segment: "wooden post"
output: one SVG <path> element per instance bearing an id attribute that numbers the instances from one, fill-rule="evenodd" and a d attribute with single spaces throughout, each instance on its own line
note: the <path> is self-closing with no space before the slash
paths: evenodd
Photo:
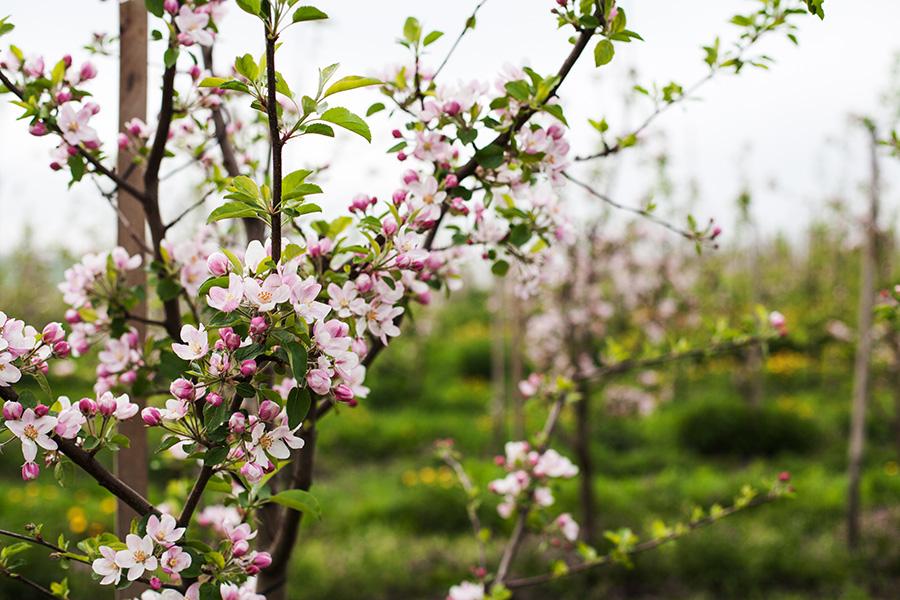
<path id="1" fill-rule="evenodd" d="M 861 255 L 862 269 L 858 313 L 857 344 L 855 359 L 850 436 L 848 450 L 847 542 L 850 549 L 855 550 L 859 544 L 861 533 L 861 508 L 860 485 L 865 439 L 865 420 L 869 394 L 870 376 L 870 363 L 873 341 L 873 320 L 878 262 L 878 221 L 880 198 L 880 177 L 877 133 L 873 124 L 865 122 L 871 138 L 871 175 L 869 213 L 864 224 L 865 236 Z"/>
<path id="2" fill-rule="evenodd" d="M 146 121 L 147 109 L 147 80 L 148 18 L 144 3 L 138 0 L 123 0 L 119 6 L 120 32 L 120 70 L 118 131 L 124 131 L 124 124 L 135 117 Z M 146 497 L 148 484 L 148 453 L 146 431 L 141 420 L 137 418 L 122 422 L 119 426 L 119 431 L 130 439 L 130 448 L 121 450 L 116 456 L 115 470 L 118 477 Z M 121 216 L 118 220 L 118 243 L 131 254 L 144 254 L 145 216 L 142 205 L 127 193 L 119 191 L 117 201 Z M 141 190 L 143 184 L 142 169 L 132 167 L 133 154 L 123 150 L 118 156 L 117 171 L 123 174 L 129 173 L 127 180 Z M 122 539 L 129 533 L 131 521 L 137 514 L 120 501 L 117 508 L 116 533 Z M 128 284 L 133 286 L 146 285 L 146 273 L 141 269 L 129 272 Z M 132 310 L 135 315 L 147 318 L 146 302 Z M 117 598 L 135 597 L 135 589 L 130 589 L 125 592 L 117 592 Z M 140 338 L 144 339 L 146 327 L 142 324 L 136 324 Z M 133 398 L 139 405 L 143 406 L 143 400 Z"/>

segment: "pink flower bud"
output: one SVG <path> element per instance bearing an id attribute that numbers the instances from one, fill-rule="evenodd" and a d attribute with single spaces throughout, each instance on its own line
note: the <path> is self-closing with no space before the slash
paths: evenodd
<path id="1" fill-rule="evenodd" d="M 555 140 L 558 140 L 564 137 L 565 131 L 560 125 L 555 124 L 550 126 L 547 130 L 548 135 Z"/>
<path id="2" fill-rule="evenodd" d="M 374 283 L 373 279 L 368 274 L 362 273 L 357 278 L 355 282 L 356 284 L 356 288 L 359 293 L 365 294 L 372 290 Z"/>
<path id="3" fill-rule="evenodd" d="M 85 62 L 82 66 L 79 73 L 79 77 L 82 82 L 87 81 L 96 77 L 98 73 L 96 68 L 93 64 L 89 62 Z"/>
<path id="4" fill-rule="evenodd" d="M 399 190 L 399 189 L 394 192 L 392 196 L 392 200 L 395 206 L 399 206 L 401 204 L 406 200 L 407 196 L 407 192 L 404 190 Z"/>
<path id="5" fill-rule="evenodd" d="M 251 359 L 247 359 L 241 363 L 240 368 L 241 375 L 245 377 L 251 377 L 256 373 L 257 369 L 257 364 L 255 360 Z"/>
<path id="6" fill-rule="evenodd" d="M 407 154 L 403 152 L 399 152 L 397 155 L 397 159 L 402 162 L 406 160 L 408 158 Z"/>
<path id="7" fill-rule="evenodd" d="M 402 179 L 405 184 L 409 184 L 415 181 L 419 181 L 419 175 L 414 170 L 410 169 L 405 171 Z"/>
<path id="8" fill-rule="evenodd" d="M 254 336 L 258 336 L 264 334 L 268 329 L 268 324 L 265 316 L 257 315 L 251 319 L 250 324 L 250 333 Z"/>
<path id="9" fill-rule="evenodd" d="M 456 116 L 461 110 L 461 106 L 458 101 L 452 100 L 444 104 L 442 108 L 445 113 L 450 116 Z"/>
<path id="10" fill-rule="evenodd" d="M 382 224 L 382 231 L 385 236 L 389 238 L 396 234 L 399 228 L 397 222 L 391 217 L 387 217 Z"/>
<path id="11" fill-rule="evenodd" d="M 130 142 L 128 136 L 122 132 L 117 135 L 117 146 L 119 150 L 123 150 L 128 148 Z"/>
<path id="12" fill-rule="evenodd" d="M 177 39 L 180 44 L 187 47 L 192 46 L 194 43 L 193 37 L 183 32 L 178 34 Z"/>
<path id="13" fill-rule="evenodd" d="M 34 408 L 34 412 L 37 417 L 41 417 L 46 416 L 49 412 L 49 407 L 43 404 L 39 404 Z"/>
<path id="14" fill-rule="evenodd" d="M 402 132 L 398 129 L 394 129 L 392 132 L 392 136 L 395 138 L 402 138 L 403 136 Z"/>
<path id="15" fill-rule="evenodd" d="M 117 403 L 111 394 L 104 394 L 100 399 L 98 403 L 98 409 L 100 414 L 105 417 L 111 417 L 117 408 Z"/>
<path id="16" fill-rule="evenodd" d="M 34 136 L 38 136 L 38 137 L 46 135 L 48 132 L 46 125 L 41 121 L 37 121 L 29 127 L 29 133 Z"/>
<path id="17" fill-rule="evenodd" d="M 150 579 L 149 583 L 151 588 L 156 591 L 162 589 L 162 583 L 160 579 L 155 576 Z"/>
<path id="18" fill-rule="evenodd" d="M 265 473 L 261 468 L 254 463 L 247 462 L 240 469 L 241 474 L 252 484 L 254 484 L 260 481 Z"/>
<path id="19" fill-rule="evenodd" d="M 119 377 L 120 382 L 124 384 L 129 385 L 134 384 L 137 380 L 138 374 L 136 370 L 130 370 L 121 374 Z"/>
<path id="20" fill-rule="evenodd" d="M 233 543 L 232 550 L 232 555 L 237 558 L 244 556 L 249 550 L 249 543 L 245 540 L 239 540 Z"/>
<path id="21" fill-rule="evenodd" d="M 191 78 L 195 81 L 199 79 L 202 72 L 201 68 L 197 65 L 193 65 L 190 70 L 190 74 Z"/>
<path id="22" fill-rule="evenodd" d="M 280 405 L 270 400 L 265 400 L 260 404 L 258 412 L 260 419 L 265 422 L 270 422 L 277 418 L 281 411 Z"/>
<path id="23" fill-rule="evenodd" d="M 67 323 L 71 324 L 75 324 L 81 322 L 81 317 L 79 313 L 74 309 L 68 309 L 65 313 L 65 319 Z"/>
<path id="24" fill-rule="evenodd" d="M 42 340 L 48 344 L 53 344 L 64 339 L 65 337 L 65 332 L 60 323 L 53 322 L 46 325 L 42 331 Z"/>
<path id="25" fill-rule="evenodd" d="M 454 173 L 450 173 L 445 177 L 444 182 L 444 186 L 446 189 L 453 188 L 458 186 L 458 178 Z"/>
<path id="26" fill-rule="evenodd" d="M 710 238 L 712 240 L 714 240 L 720 236 L 723 230 L 720 226 L 715 226 L 712 231 Z"/>
<path id="27" fill-rule="evenodd" d="M 64 104 L 72 100 L 72 96 L 71 92 L 67 91 L 61 91 L 56 94 L 55 98 L 58 104 Z"/>
<path id="28" fill-rule="evenodd" d="M 784 482 L 782 483 L 790 481 L 791 477 L 791 476 L 790 472 L 786 471 L 784 471 L 779 474 L 779 481 Z"/>
<path id="29" fill-rule="evenodd" d="M 170 386 L 170 392 L 177 398 L 184 400 L 194 400 L 194 384 L 190 381 L 183 378 L 178 379 L 174 380 Z"/>
<path id="30" fill-rule="evenodd" d="M 72 56 L 68 54 L 67 54 L 63 56 L 62 61 L 66 68 L 70 67 L 72 63 Z"/>
<path id="31" fill-rule="evenodd" d="M 236 434 L 241 434 L 245 432 L 246 426 L 246 416 L 240 412 L 236 412 L 232 414 L 229 420 L 229 427 L 230 431 Z"/>
<path id="32" fill-rule="evenodd" d="M 354 353 L 358 355 L 361 360 L 367 355 L 368 351 L 368 347 L 366 342 L 364 338 L 355 338 L 351 344 L 351 349 Z"/>
<path id="33" fill-rule="evenodd" d="M 179 10 L 179 4 L 178 0 L 164 0 L 163 7 L 165 11 L 171 14 L 176 14 Z"/>
<path id="34" fill-rule="evenodd" d="M 333 389 L 335 399 L 341 402 L 349 402 L 354 399 L 354 394 L 351 388 L 345 384 L 340 384 Z"/>
<path id="35" fill-rule="evenodd" d="M 35 479 L 39 476 L 40 470 L 39 466 L 33 462 L 27 462 L 22 466 L 21 473 L 22 479 L 26 481 Z"/>
<path id="36" fill-rule="evenodd" d="M 210 273 L 216 276 L 222 276 L 228 273 L 230 262 L 224 254 L 219 252 L 215 252 L 209 256 L 207 260 L 207 267 Z"/>
<path id="37" fill-rule="evenodd" d="M 236 333 L 232 332 L 226 336 L 224 340 L 225 344 L 228 349 L 233 351 L 240 347 L 241 343 L 241 337 Z"/>
<path id="38" fill-rule="evenodd" d="M 71 348 L 69 343 L 65 341 L 58 341 L 53 346 L 53 353 L 56 357 L 64 359 L 68 357 L 71 353 Z"/>
<path id="39" fill-rule="evenodd" d="M 254 555 L 252 560 L 252 564 L 261 569 L 264 569 L 271 565 L 272 561 L 271 555 L 267 552 L 259 552 Z"/>
<path id="40" fill-rule="evenodd" d="M 11 420 L 18 420 L 22 415 L 24 411 L 23 407 L 18 401 L 6 401 L 3 406 L 3 418 L 8 421 Z"/>
<path id="41" fill-rule="evenodd" d="M 92 115 L 97 115 L 100 111 L 100 107 L 98 103 L 92 102 L 87 102 L 84 106 L 85 109 L 89 111 Z"/>
<path id="42" fill-rule="evenodd" d="M 162 421 L 162 415 L 160 410 L 155 407 L 146 407 L 141 412 L 141 416 L 144 423 L 148 426 L 154 427 L 159 425 Z"/>
<path id="43" fill-rule="evenodd" d="M 89 398 L 82 398 L 78 404 L 79 411 L 84 415 L 89 417 L 94 415 L 97 413 L 98 409 L 97 403 L 93 400 Z"/>
<path id="44" fill-rule="evenodd" d="M 212 406 L 217 407 L 221 405 L 224 400 L 222 396 L 214 392 L 210 392 L 206 397 L 206 402 Z"/>

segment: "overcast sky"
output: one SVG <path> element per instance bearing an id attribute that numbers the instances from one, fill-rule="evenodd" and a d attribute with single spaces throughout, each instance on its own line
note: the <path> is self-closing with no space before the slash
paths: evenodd
<path id="1" fill-rule="evenodd" d="M 881 98 L 889 86 L 891 68 L 899 48 L 900 1 L 894 0 L 827 0 L 828 18 L 823 22 L 811 17 L 800 18 L 799 49 L 780 39 L 762 48 L 778 60 L 773 69 L 717 79 L 702 90 L 701 100 L 673 110 L 656 122 L 654 148 L 665 146 L 669 154 L 679 211 L 687 198 L 697 198 L 692 211 L 700 217 L 715 217 L 728 228 L 735 218 L 734 199 L 745 184 L 755 190 L 755 213 L 764 230 L 796 232 L 821 211 L 825 197 L 840 193 L 858 210 L 867 164 L 861 136 L 850 124 L 850 114 L 870 114 L 891 122 Z M 734 28 L 726 23 L 732 14 L 752 8 L 754 0 L 619 0 L 629 14 L 629 27 L 642 35 L 647 42 L 617 46 L 616 61 L 602 70 L 595 70 L 589 57 L 579 63 L 562 89 L 575 155 L 592 151 L 597 141 L 585 119 L 607 116 L 613 131 L 627 131 L 652 109 L 645 101 L 622 111 L 629 72 L 634 68 L 642 85 L 673 80 L 686 86 L 705 74 L 700 47 L 718 35 L 731 40 Z M 395 42 L 406 16 L 415 14 L 429 28 L 448 32 L 434 47 L 434 62 L 441 60 L 475 1 L 394 0 L 381 2 L 343 0 L 317 3 L 332 17 L 325 23 L 292 28 L 286 33 L 280 68 L 296 91 L 314 87 L 317 67 L 340 61 L 342 74 L 377 74 L 406 56 Z M 47 169 L 51 139 L 29 137 L 25 125 L 14 121 L 18 108 L 0 104 L 0 253 L 15 247 L 27 222 L 35 227 L 39 242 L 85 249 L 112 243 L 114 214 L 87 181 L 67 192 L 65 175 Z M 568 51 L 567 32 L 557 31 L 548 0 L 489 0 L 479 16 L 477 29 L 469 34 L 441 77 L 492 81 L 504 64 L 528 65 L 543 73 L 555 72 Z M 339 135 L 337 140 L 294 143 L 289 168 L 330 163 L 332 167 L 324 182 L 328 203 L 343 206 L 357 192 L 387 197 L 396 186 L 400 168 L 384 151 L 392 144 L 388 131 L 396 124 L 379 115 L 371 120 L 374 137 L 371 147 L 355 136 Z M 51 64 L 67 52 L 84 59 L 82 47 L 92 32 L 117 30 L 116 3 L 91 0 L 3 0 L 0 13 L 9 14 L 18 28 L 1 42 L 17 44 L 28 54 L 43 53 Z M 234 7 L 223 25 L 217 54 L 223 66 L 241 51 L 262 51 L 260 25 Z M 91 87 L 104 109 L 97 118 L 102 137 L 112 146 L 115 136 L 116 64 L 100 59 L 100 76 Z M 653 174 L 635 167 L 647 153 L 606 161 L 618 169 L 613 195 L 622 203 L 636 204 Z M 890 208 L 898 205 L 899 161 L 882 161 L 888 182 L 886 200 Z M 378 97 L 374 89 L 348 93 L 348 106 L 361 111 Z M 161 68 L 161 47 L 151 46 L 151 85 L 155 87 Z M 188 196 L 184 184 L 167 190 L 172 212 Z M 159 100 L 151 96 L 151 116 Z"/>

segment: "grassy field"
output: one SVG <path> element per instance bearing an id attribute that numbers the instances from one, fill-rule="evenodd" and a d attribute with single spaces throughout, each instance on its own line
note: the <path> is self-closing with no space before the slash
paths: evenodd
<path id="1" fill-rule="evenodd" d="M 592 450 L 598 473 L 594 481 L 602 530 L 627 527 L 645 533 L 656 518 L 671 521 L 686 516 L 694 506 L 729 502 L 745 483 L 760 485 L 785 470 L 791 472 L 797 498 L 750 511 L 637 559 L 632 569 L 617 566 L 518 594 L 516 598 L 896 598 L 900 587 L 900 475 L 890 396 L 878 391 L 870 415 L 868 449 L 863 489 L 866 512 L 864 548 L 852 558 L 844 547 L 845 460 L 849 394 L 849 351 L 835 345 L 815 359 L 794 350 L 776 351 L 767 361 L 765 407 L 750 410 L 733 385 L 734 360 L 722 359 L 702 365 L 683 365 L 662 373 L 672 384 L 673 396 L 647 418 L 612 416 L 602 409 L 602 393 L 594 398 Z M 293 565 L 290 597 L 328 600 L 443 598 L 449 585 L 465 578 L 476 552 L 465 511 L 465 498 L 450 472 L 433 457 L 432 444 L 438 438 L 454 438 L 475 481 L 482 486 L 499 474 L 491 459 L 499 450 L 488 408 L 491 397 L 488 322 L 476 299 L 422 318 L 416 328 L 430 333 L 399 338 L 371 375 L 372 395 L 356 409 L 345 410 L 321 423 L 315 492 L 324 507 L 322 521 L 305 524 Z M 76 538 L 110 528 L 114 506 L 91 481 L 75 480 L 63 491 L 48 473 L 24 486 L 17 480 L 18 447 L 4 448 L 0 505 L 3 527 L 20 528 L 27 522 L 42 522 L 48 539 L 61 532 Z M 80 374 L 53 378 L 54 387 L 75 396 L 90 389 L 90 377 Z M 515 570 L 522 574 L 547 570 L 547 560 L 530 547 Z M 556 494 L 561 507 L 578 514 L 576 481 L 569 481 Z M 485 522 L 501 534 L 506 526 L 490 503 L 482 508 Z M 73 598 L 84 598 L 88 574 L 72 569 Z M 28 598 L 26 589 L 2 580 L 0 598 Z M 566 452 L 572 429 L 571 414 L 563 419 L 559 447 Z M 163 457 L 154 462 L 155 481 L 162 481 L 169 463 Z M 153 500 L 177 497 L 182 490 L 156 488 Z M 44 581 L 64 575 L 35 569 L 34 576 Z M 531 406 L 527 419 L 537 425 L 541 413 Z"/>

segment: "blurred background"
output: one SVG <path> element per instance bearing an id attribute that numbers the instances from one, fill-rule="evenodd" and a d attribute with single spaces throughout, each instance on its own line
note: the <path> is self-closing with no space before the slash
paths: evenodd
<path id="1" fill-rule="evenodd" d="M 864 217 L 871 194 L 872 148 L 858 118 L 867 116 L 885 138 L 900 116 L 899 3 L 889 0 L 827 3 L 828 19 L 802 19 L 798 47 L 779 40 L 764 48 L 777 60 L 773 67 L 720 78 L 655 122 L 640 145 L 621 156 L 577 168 L 577 175 L 626 205 L 659 204 L 658 215 L 681 224 L 689 212 L 701 222 L 713 217 L 723 229 L 718 248 L 696 253 L 693 245 L 653 225 L 609 210 L 569 185 L 566 201 L 598 234 L 595 259 L 605 264 L 601 300 L 612 309 L 590 342 L 601 349 L 609 338 L 637 348 L 648 339 L 698 336 L 702 325 L 720 319 L 739 321 L 762 305 L 785 314 L 789 333 L 762 354 L 748 351 L 635 372 L 591 389 L 589 445 L 598 532 L 625 527 L 646 532 L 656 520 L 680 519 L 696 506 L 727 502 L 744 483 L 758 484 L 789 470 L 798 497 L 741 515 L 636 560 L 633 569 L 617 566 L 519 594 L 520 598 L 897 598 L 900 590 L 900 340 L 891 326 L 877 324 L 862 480 L 862 545 L 854 554 L 846 546 L 847 451 Z M 315 493 L 325 508 L 322 522 L 306 523 L 293 567 L 296 598 L 440 598 L 449 585 L 463 579 L 476 554 L 462 493 L 448 468 L 432 457 L 433 441 L 452 437 L 477 485 L 498 477 L 492 458 L 522 428 L 536 428 L 543 415 L 520 400 L 516 380 L 553 359 L 538 353 L 546 300 L 520 302 L 509 283 L 473 270 L 463 290 L 420 310 L 370 373 L 371 397 L 322 426 Z M 65 307 L 55 285 L 79 253 L 112 245 L 115 215 L 89 181 L 66 190 L 66 177 L 48 170 L 50 142 L 29 136 L 10 105 L 0 104 L 0 309 L 34 324 L 60 319 Z M 599 140 L 585 120 L 606 117 L 613 131 L 629 131 L 654 109 L 632 86 L 677 81 L 685 87 L 705 74 L 701 46 L 730 33 L 728 18 L 754 3 L 747 0 L 622 2 L 632 27 L 648 41 L 620 50 L 609 70 L 581 64 L 563 89 L 574 154 L 596 152 Z M 340 61 L 345 72 L 379 74 L 404 56 L 394 41 L 407 14 L 449 34 L 435 48 L 441 58 L 473 7 L 470 2 L 428 3 L 395 0 L 389 3 L 342 2 L 323 7 L 332 19 L 289 41 L 287 79 L 313 86 L 316 67 Z M 552 71 L 566 52 L 566 35 L 557 31 L 546 1 L 490 0 L 448 68 L 448 78 L 491 80 L 506 63 Z M 111 528 L 115 504 L 90 483 L 76 480 L 63 490 L 49 476 L 22 485 L 17 450 L 0 453 L 0 514 L 5 528 L 40 521 L 47 532 L 91 535 Z M 374 117 L 371 147 L 340 137 L 337 144 L 298 143 L 292 166 L 328 165 L 321 184 L 337 209 L 359 192 L 387 197 L 401 173 L 389 155 L 391 119 Z M 83 56 L 90 32 L 116 30 L 115 3 L 5 0 L 3 10 L 18 27 L 10 39 L 28 54 Z M 900 251 L 896 239 L 900 161 L 879 149 L 881 218 L 877 225 L 878 290 L 900 283 Z M 102 107 L 99 131 L 108 144 L 115 142 L 115 59 L 99 59 L 100 74 L 93 89 Z M 259 36 L 248 34 L 248 17 L 234 9 L 223 27 L 218 55 L 223 65 L 244 48 L 260 50 Z M 89 358 L 55 366 L 50 382 L 73 397 L 91 394 L 94 362 Z M 174 214 L 190 201 L 194 182 L 187 175 L 169 180 L 167 208 Z M 180 491 L 161 487 L 172 467 L 169 457 L 157 456 L 151 466 L 158 499 Z M 579 518 L 579 482 L 570 481 L 558 493 L 558 504 Z M 575 425 L 571 414 L 562 421 L 560 450 L 574 453 Z M 544 570 L 537 547 L 528 549 L 519 571 Z M 69 574 L 75 598 L 84 597 L 89 573 Z M 489 503 L 481 515 L 497 531 L 507 527 Z M 26 597 L 17 585 L 0 579 L 0 597 Z M 349 105 L 363 113 L 375 93 Z"/>

